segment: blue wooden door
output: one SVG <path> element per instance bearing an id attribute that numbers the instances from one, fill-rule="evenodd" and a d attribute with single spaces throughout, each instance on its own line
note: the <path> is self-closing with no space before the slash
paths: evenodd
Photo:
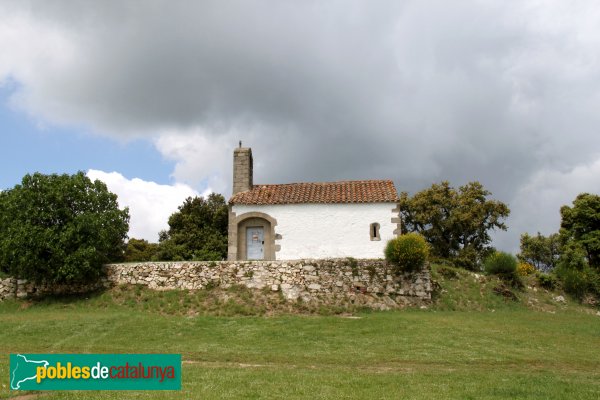
<path id="1" fill-rule="evenodd" d="M 247 230 L 246 245 L 247 243 L 247 260 L 260 260 L 264 259 L 264 232 L 263 227 L 248 227 Z"/>

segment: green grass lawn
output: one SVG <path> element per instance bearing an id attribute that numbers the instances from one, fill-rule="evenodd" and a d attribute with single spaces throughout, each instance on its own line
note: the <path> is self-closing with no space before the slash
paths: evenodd
<path id="1" fill-rule="evenodd" d="M 515 292 L 516 299 L 510 300 L 493 293 L 499 282 L 496 278 L 476 276 L 467 272 L 434 266 L 433 276 L 440 284 L 435 304 L 426 310 L 418 309 L 368 313 L 349 308 L 356 316 L 322 315 L 341 312 L 338 307 L 327 308 L 285 303 L 276 293 L 234 288 L 227 291 L 155 292 L 138 287 L 118 288 L 97 295 L 29 302 L 17 301 L 0 302 L 0 374 L 0 398 L 31 393 L 9 391 L 8 353 L 181 353 L 183 358 L 183 389 L 179 392 L 59 392 L 33 393 L 43 399 L 138 399 L 142 398 L 229 399 L 233 398 L 272 399 L 600 399 L 600 318 L 593 309 L 583 307 L 568 299 L 566 304 L 554 302 L 555 293 L 536 288 L 533 278 L 528 280 L 523 290 Z"/>
<path id="2" fill-rule="evenodd" d="M 100 306 L 93 301 L 80 300 L 73 302 L 42 302 L 23 308 L 23 303 L 7 302 L 0 304 L 0 350 L 5 355 L 0 362 L 0 376 L 4 376 L 0 398 L 21 393 L 8 391 L 8 354 L 17 352 L 32 353 L 60 352 L 71 353 L 181 353 L 183 357 L 183 390 L 179 392 L 48 392 L 42 399 L 84 398 L 89 399 L 178 398 L 200 399 L 251 398 L 302 398 L 333 399 L 397 398 L 426 399 L 438 398 L 475 399 L 594 399 L 600 397 L 600 317 L 582 312 L 566 311 L 551 313 L 512 308 L 490 312 L 414 310 L 360 314 L 358 319 L 330 316 L 226 317 L 162 315 L 154 312 L 137 310 L 124 305 Z"/>

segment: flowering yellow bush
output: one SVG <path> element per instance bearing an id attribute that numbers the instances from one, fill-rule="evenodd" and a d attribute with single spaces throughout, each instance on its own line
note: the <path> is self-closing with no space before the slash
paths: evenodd
<path id="1" fill-rule="evenodd" d="M 423 236 L 415 232 L 402 235 L 388 241 L 384 252 L 386 260 L 397 267 L 397 272 L 411 271 L 418 270 L 424 266 L 429 256 L 429 245 Z"/>
<path id="2" fill-rule="evenodd" d="M 530 264 L 525 262 L 520 262 L 517 267 L 517 274 L 521 276 L 527 276 L 532 274 L 535 272 L 535 268 Z"/>

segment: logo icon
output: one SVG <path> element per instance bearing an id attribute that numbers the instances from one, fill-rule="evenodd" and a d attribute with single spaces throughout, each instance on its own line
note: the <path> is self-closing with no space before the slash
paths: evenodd
<path id="1" fill-rule="evenodd" d="M 37 368 L 41 366 L 45 368 L 49 366 L 49 362 L 45 360 L 30 360 L 25 356 L 17 353 L 16 358 L 16 363 L 13 368 L 11 356 L 11 376 L 10 385 L 12 390 L 19 390 L 22 383 L 31 380 L 37 380 Z"/>

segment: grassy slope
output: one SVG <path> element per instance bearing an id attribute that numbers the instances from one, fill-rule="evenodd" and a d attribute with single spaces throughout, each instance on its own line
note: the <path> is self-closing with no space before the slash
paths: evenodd
<path id="1" fill-rule="evenodd" d="M 436 265 L 432 266 L 432 279 L 440 284 L 434 296 L 434 302 L 433 309 L 441 311 L 485 311 L 494 312 L 498 310 L 531 310 L 552 313 L 560 312 L 594 314 L 600 311 L 593 308 L 582 306 L 576 301 L 558 289 L 552 291 L 541 288 L 535 276 L 522 277 L 523 287 L 519 289 L 512 288 L 494 276 L 487 276 L 447 266 Z M 497 294 L 494 289 L 500 287 L 509 292 L 513 299 Z M 558 302 L 554 299 L 558 296 L 563 296 L 566 302 Z"/>
<path id="2" fill-rule="evenodd" d="M 436 267 L 433 274 L 442 286 L 436 306 L 429 309 L 394 312 L 361 313 L 357 319 L 334 316 L 279 315 L 275 317 L 231 317 L 197 316 L 198 311 L 210 311 L 205 304 L 216 301 L 192 294 L 118 290 L 86 300 L 48 301 L 33 304 L 14 302 L 0 303 L 0 352 L 5 354 L 17 352 L 89 352 L 108 353 L 131 352 L 170 352 L 183 354 L 183 393 L 163 392 L 58 392 L 47 395 L 43 399 L 82 398 L 102 399 L 157 398 L 331 398 L 498 399 L 502 398 L 587 399 L 600 397 L 600 317 L 570 301 L 565 305 L 557 305 L 549 292 L 529 290 L 519 294 L 519 301 L 507 301 L 491 291 L 498 282 L 488 279 L 482 284 L 473 275 L 460 271 L 456 279 L 444 278 Z M 0 376 L 8 377 L 8 356 L 0 360 Z M 249 304 L 240 314 L 249 313 L 263 303 L 247 299 Z M 227 313 L 235 314 L 240 306 L 219 304 Z M 7 396 L 7 380 L 3 380 L 0 397 Z"/>

